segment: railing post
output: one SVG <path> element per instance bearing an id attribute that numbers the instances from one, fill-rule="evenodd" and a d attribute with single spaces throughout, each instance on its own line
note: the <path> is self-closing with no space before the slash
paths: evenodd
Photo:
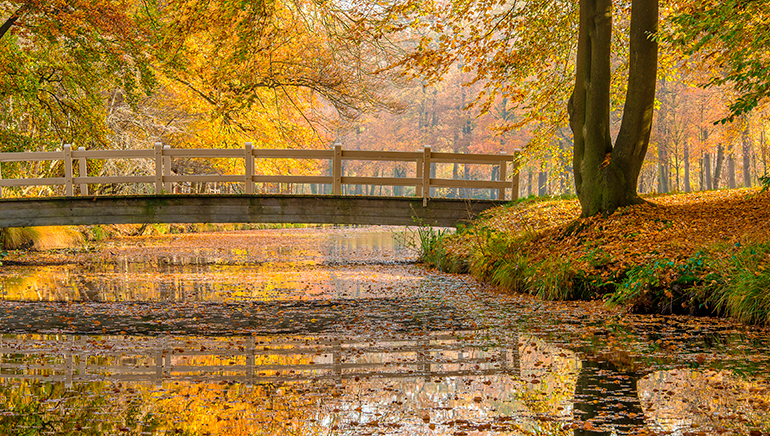
<path id="1" fill-rule="evenodd" d="M 423 206 L 427 207 L 428 200 L 430 195 L 431 155 L 431 146 L 424 146 L 422 173 L 422 188 Z"/>
<path id="2" fill-rule="evenodd" d="M 1 185 L 0 188 L 0 198 L 3 198 L 4 193 L 3 192 L 4 189 Z M 2 163 L 0 163 L 0 180 L 2 180 Z"/>
<path id="3" fill-rule="evenodd" d="M 163 150 L 161 142 L 156 142 L 155 145 L 155 194 L 160 195 L 163 189 L 163 185 L 162 181 L 163 175 L 162 171 L 163 167 L 162 152 Z"/>
<path id="4" fill-rule="evenodd" d="M 341 195 L 342 162 L 342 147 L 340 143 L 334 144 L 334 149 L 332 167 L 333 182 L 332 189 L 332 195 Z"/>
<path id="5" fill-rule="evenodd" d="M 73 195 L 73 183 L 72 178 L 73 178 L 72 155 L 72 146 L 66 143 L 63 147 L 64 162 L 65 170 L 65 195 L 69 197 Z"/>
<path id="6" fill-rule="evenodd" d="M 82 177 L 87 177 L 87 168 L 85 156 L 78 159 L 79 177 L 84 178 Z M 80 183 L 80 195 L 87 196 L 88 194 L 88 183 Z M 86 148 L 82 147 L 78 147 L 78 151 L 84 152 Z"/>
<path id="7" fill-rule="evenodd" d="M 255 165 L 253 153 L 253 144 L 250 142 L 245 142 L 245 152 L 244 156 L 245 160 L 244 194 L 254 194 L 255 188 L 253 178 L 255 170 L 254 169 Z"/>
<path id="8" fill-rule="evenodd" d="M 519 162 L 519 158 L 520 152 L 516 151 L 513 156 L 512 165 L 512 178 L 511 187 L 512 191 L 511 196 L 511 201 L 516 201 L 519 197 L 519 192 L 520 172 L 518 166 Z"/>
<path id="9" fill-rule="evenodd" d="M 499 169 L 498 173 L 499 177 L 498 176 L 499 181 L 504 182 L 507 177 L 507 160 L 504 160 L 499 163 Z M 503 187 L 498 189 L 498 200 L 506 200 L 506 188 Z"/>
<path id="10" fill-rule="evenodd" d="M 171 193 L 172 189 L 172 183 L 166 178 L 171 175 L 171 157 L 168 155 L 163 155 L 163 165 L 164 191 L 167 193 Z M 163 145 L 163 152 L 170 150 L 170 145 Z"/>

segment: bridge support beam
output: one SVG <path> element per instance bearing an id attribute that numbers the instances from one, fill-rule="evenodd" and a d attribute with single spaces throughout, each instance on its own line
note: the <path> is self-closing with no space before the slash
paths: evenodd
<path id="1" fill-rule="evenodd" d="M 482 211 L 505 202 L 486 200 L 432 199 L 423 207 L 423 197 L 362 197 L 340 196 L 253 195 L 176 195 L 42 198 L 14 199 L 0 199 L 0 228 L 11 227 L 145 223 L 299 223 L 377 225 L 428 225 L 440 227 L 453 227 L 462 222 L 475 218 Z"/>

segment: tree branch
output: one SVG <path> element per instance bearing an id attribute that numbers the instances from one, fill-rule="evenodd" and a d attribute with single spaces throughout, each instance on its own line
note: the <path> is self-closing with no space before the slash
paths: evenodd
<path id="1" fill-rule="evenodd" d="M 10 16 L 0 28 L 0 40 L 6 34 L 21 16 L 25 13 L 29 6 L 25 4 L 20 7 L 15 13 Z"/>

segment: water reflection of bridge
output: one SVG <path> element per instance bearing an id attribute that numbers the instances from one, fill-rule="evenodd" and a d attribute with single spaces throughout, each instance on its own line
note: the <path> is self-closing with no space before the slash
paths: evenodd
<path id="1" fill-rule="evenodd" d="M 0 384 L 13 384 L 13 380 L 28 379 L 51 381 L 70 386 L 76 383 L 105 382 L 138 382 L 168 389 L 177 382 L 216 385 L 236 382 L 264 387 L 282 398 L 289 391 L 295 395 L 323 392 L 325 408 L 316 417 L 330 414 L 347 423 L 372 422 L 398 409 L 399 422 L 432 409 L 430 422 L 456 431 L 458 423 L 490 423 L 502 429 L 536 428 L 546 422 L 553 422 L 560 428 L 575 422 L 574 435 L 620 434 L 647 428 L 656 432 L 675 433 L 694 428 L 713 430 L 735 425 L 743 431 L 766 420 L 768 386 L 750 384 L 727 372 L 686 370 L 659 371 L 649 374 L 620 371 L 608 362 L 578 361 L 575 354 L 522 334 L 511 335 L 508 342 L 491 345 L 473 338 L 473 332 L 428 334 L 407 339 L 345 340 L 326 337 L 194 337 L 58 336 L 22 335 L 2 338 L 0 345 Z M 733 423 L 725 409 L 747 418 L 744 424 Z M 505 415 L 496 416 L 489 401 L 505 406 Z M 281 382 L 322 382 L 309 391 L 303 384 Z M 423 421 L 419 418 L 410 425 L 418 430 Z M 336 381 L 336 395 L 326 389 Z M 413 411 L 404 415 L 404 407 Z"/>
<path id="2" fill-rule="evenodd" d="M 453 334 L 439 334 L 416 339 L 379 339 L 375 341 L 307 338 L 276 341 L 251 336 L 238 338 L 141 338 L 101 340 L 94 337 L 62 336 L 59 340 L 32 341 L 28 338 L 4 339 L 0 347 L 0 379 L 37 379 L 65 383 L 68 387 L 75 383 L 106 381 L 127 382 L 150 382 L 160 386 L 164 381 L 237 382 L 250 384 L 353 379 L 376 378 L 423 378 L 430 380 L 449 377 L 501 375 L 520 376 L 521 372 L 519 346 L 483 348 Z"/>

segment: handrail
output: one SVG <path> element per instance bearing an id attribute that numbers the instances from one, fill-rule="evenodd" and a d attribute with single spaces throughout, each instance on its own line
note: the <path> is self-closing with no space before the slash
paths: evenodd
<path id="1" fill-rule="evenodd" d="M 167 381 L 189 378 L 189 373 L 195 373 L 195 378 L 206 381 L 227 379 L 248 382 L 268 382 L 331 379 L 337 380 L 370 377 L 404 378 L 409 377 L 450 377 L 468 375 L 521 374 L 520 359 L 515 358 L 518 348 L 516 344 L 503 344 L 499 350 L 487 350 L 478 345 L 459 340 L 457 334 L 438 333 L 416 340 L 405 341 L 401 338 L 384 338 L 377 342 L 335 339 L 315 338 L 310 346 L 306 341 L 291 340 L 271 342 L 258 346 L 254 336 L 238 338 L 239 347 L 226 347 L 214 340 L 202 340 L 200 349 L 191 348 L 188 342 L 171 339 L 143 341 L 124 348 L 90 350 L 72 335 L 65 335 L 65 340 L 37 343 L 33 346 L 13 340 L 0 344 L 0 380 L 11 378 L 35 379 L 43 377 L 47 380 L 62 382 L 70 388 L 74 383 L 101 380 L 154 382 L 159 385 Z M 287 355 L 308 357 L 305 361 L 292 359 L 280 360 Z M 5 356 L 14 356 L 14 361 L 5 363 Z M 48 360 L 41 364 L 39 358 L 46 355 Z M 99 356 L 99 363 L 88 358 Z M 379 359 L 366 358 L 379 355 Z M 44 376 L 38 370 L 45 370 Z"/>
<path id="2" fill-rule="evenodd" d="M 243 183 L 245 194 L 255 194 L 255 183 L 309 183 L 332 184 L 332 195 L 342 195 L 341 185 L 348 184 L 398 186 L 414 186 L 416 195 L 422 197 L 425 205 L 430 197 L 430 187 L 497 189 L 499 200 L 506 200 L 506 189 L 511 189 L 510 200 L 518 199 L 519 174 L 516 168 L 516 155 L 476 154 L 433 152 L 430 146 L 425 146 L 422 152 L 344 150 L 340 144 L 336 144 L 329 150 L 257 149 L 250 143 L 246 143 L 244 149 L 173 149 L 156 142 L 154 149 L 128 150 L 85 150 L 82 146 L 74 151 L 70 145 L 65 145 L 61 151 L 0 153 L 0 162 L 64 161 L 64 177 L 3 179 L 0 171 L 0 198 L 3 194 L 2 187 L 11 187 L 64 185 L 66 196 L 74 196 L 74 185 L 79 185 L 79 195 L 88 195 L 88 185 L 102 183 L 153 183 L 155 195 L 171 191 L 172 183 L 191 182 L 218 182 Z M 326 176 L 268 175 L 255 173 L 255 159 L 304 159 L 329 160 L 333 174 Z M 171 158 L 244 158 L 244 174 L 226 175 L 216 174 L 194 175 L 171 175 Z M 134 176 L 87 176 L 85 163 L 89 159 L 154 159 L 154 174 Z M 414 165 L 416 177 L 382 177 L 344 176 L 342 162 L 347 160 L 405 162 Z M 432 163 L 449 163 L 495 165 L 499 166 L 498 180 L 472 180 L 435 178 L 431 174 Z M 78 164 L 78 176 L 74 175 L 73 164 L 76 160 Z M 508 163 L 512 164 L 512 171 L 508 173 Z M 505 181 L 510 173 L 510 181 Z"/>

